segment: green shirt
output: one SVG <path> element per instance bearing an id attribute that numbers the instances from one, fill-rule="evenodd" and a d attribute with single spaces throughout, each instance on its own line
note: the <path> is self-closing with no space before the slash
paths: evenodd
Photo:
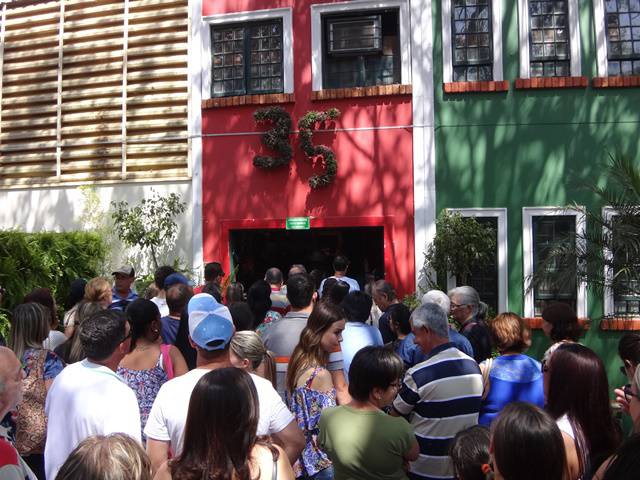
<path id="1" fill-rule="evenodd" d="M 403 469 L 404 457 L 411 449 L 415 441 L 414 431 L 404 418 L 391 417 L 380 411 L 359 410 L 348 406 L 340 406 L 323 410 L 319 424 L 320 431 L 318 441 L 332 461 L 335 472 L 335 480 L 403 480 L 408 479 Z"/>

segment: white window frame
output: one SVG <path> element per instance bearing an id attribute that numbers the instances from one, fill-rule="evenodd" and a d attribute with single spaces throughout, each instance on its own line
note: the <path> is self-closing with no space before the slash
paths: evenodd
<path id="1" fill-rule="evenodd" d="M 501 313 L 509 311 L 508 306 L 508 253 L 507 220 L 507 208 L 451 208 L 446 211 L 453 213 L 458 213 L 464 217 L 492 217 L 497 218 L 497 243 L 498 277 L 498 307 Z M 448 291 L 457 286 L 455 276 L 449 276 L 447 282 Z"/>
<path id="2" fill-rule="evenodd" d="M 293 93 L 294 87 L 293 44 L 292 15 L 292 7 L 218 14 L 203 17 L 200 23 L 200 34 L 202 54 L 202 82 L 201 93 L 202 99 L 211 99 L 212 66 L 211 37 L 211 26 L 238 23 L 253 22 L 277 19 L 282 19 L 283 37 L 282 49 L 283 61 L 283 93 L 288 94 Z"/>
<path id="3" fill-rule="evenodd" d="M 581 44 L 579 18 L 579 0 L 568 0 L 568 10 L 570 53 L 571 57 L 570 62 L 570 70 L 571 76 L 577 77 L 582 76 L 581 65 Z M 531 78 L 530 74 L 529 17 L 528 8 L 529 0 L 518 0 L 519 36 L 520 78 Z"/>
<path id="4" fill-rule="evenodd" d="M 500 81 L 504 80 L 503 65 L 502 40 L 502 0 L 491 0 L 492 21 L 493 79 L 495 81 Z M 443 79 L 445 83 L 453 82 L 453 61 L 452 44 L 453 34 L 451 26 L 452 16 L 452 0 L 442 0 L 442 22 L 443 30 L 442 34 L 443 50 L 442 54 L 443 58 Z"/>
<path id="5" fill-rule="evenodd" d="M 594 23 L 596 46 L 596 59 L 598 76 L 603 77 L 608 76 L 608 57 L 606 35 L 606 21 L 604 4 L 604 0 L 593 0 Z"/>
<path id="6" fill-rule="evenodd" d="M 615 301 L 614 292 L 612 288 L 608 286 L 613 278 L 614 272 L 613 268 L 606 265 L 604 267 L 604 275 L 605 285 L 604 290 L 603 315 L 606 317 L 610 316 L 615 317 Z M 619 212 L 614 208 L 606 206 L 602 208 L 602 217 L 605 223 L 603 227 L 603 236 L 613 232 L 605 225 L 610 225 L 613 217 L 619 215 Z M 604 255 L 606 260 L 612 260 L 613 253 L 607 248 L 605 248 Z M 637 316 L 629 318 L 639 318 Z"/>
<path id="7" fill-rule="evenodd" d="M 312 85 L 313 92 L 323 90 L 323 61 L 324 45 L 322 31 L 322 16 L 329 14 L 335 14 L 378 10 L 392 8 L 399 8 L 399 23 L 401 74 L 400 84 L 411 84 L 411 34 L 409 0 L 354 0 L 347 2 L 317 4 L 311 5 L 311 23 Z"/>
<path id="8" fill-rule="evenodd" d="M 584 213 L 574 208 L 550 207 L 523 207 L 523 258 L 524 290 L 524 317 L 534 317 L 534 294 L 533 290 L 529 288 L 534 270 L 533 243 L 533 230 L 532 225 L 534 216 L 575 216 L 575 222 L 576 242 L 579 249 L 584 249 L 584 236 L 586 228 L 586 218 Z M 576 284 L 576 313 L 579 318 L 586 318 L 587 314 L 587 295 L 586 282 L 583 280 Z"/>

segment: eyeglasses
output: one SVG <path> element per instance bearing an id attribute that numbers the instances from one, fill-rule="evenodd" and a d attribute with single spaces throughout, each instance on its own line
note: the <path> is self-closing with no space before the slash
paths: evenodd
<path id="1" fill-rule="evenodd" d="M 458 304 L 451 302 L 450 305 L 450 309 L 455 309 L 460 308 L 466 306 L 466 304 Z"/>
<path id="2" fill-rule="evenodd" d="M 635 397 L 636 399 L 640 399 L 640 396 L 632 391 L 632 388 L 630 384 L 628 384 L 623 387 L 623 391 L 627 402 L 631 402 L 632 398 Z"/>

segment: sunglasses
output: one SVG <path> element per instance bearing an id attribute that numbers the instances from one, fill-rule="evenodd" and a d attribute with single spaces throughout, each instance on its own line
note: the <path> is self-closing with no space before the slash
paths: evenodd
<path id="1" fill-rule="evenodd" d="M 640 400 L 640 396 L 632 391 L 632 388 L 630 384 L 628 384 L 623 387 L 623 391 L 627 402 L 631 402 L 632 398 L 634 397 Z"/>
<path id="2" fill-rule="evenodd" d="M 541 372 L 544 373 L 549 371 L 549 366 L 548 368 L 547 363 L 548 362 L 544 361 L 542 362 L 541 363 Z"/>

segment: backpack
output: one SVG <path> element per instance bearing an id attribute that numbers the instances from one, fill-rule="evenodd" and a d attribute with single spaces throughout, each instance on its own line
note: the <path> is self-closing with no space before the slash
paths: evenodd
<path id="1" fill-rule="evenodd" d="M 16 408 L 18 415 L 16 426 L 16 448 L 21 455 L 27 455 L 44 452 L 47 422 L 45 411 L 46 388 L 44 378 L 44 366 L 48 351 L 43 349 L 38 349 L 30 356 L 26 365 L 29 372 L 28 376 L 22 380 L 23 392 L 23 399 Z"/>

